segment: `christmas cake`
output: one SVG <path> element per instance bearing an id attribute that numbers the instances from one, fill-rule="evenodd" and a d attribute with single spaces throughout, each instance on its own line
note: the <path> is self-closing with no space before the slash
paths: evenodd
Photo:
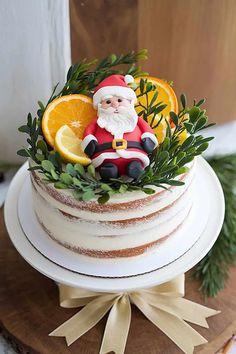
<path id="1" fill-rule="evenodd" d="M 204 138 L 196 132 L 206 127 L 207 119 L 205 112 L 200 107 L 204 100 L 194 103 L 193 107 L 188 109 L 185 96 L 181 95 L 181 110 L 178 109 L 178 103 L 173 90 L 167 82 L 150 76 L 144 76 L 132 65 L 126 74 L 110 72 L 111 65 L 127 63 L 127 56 L 111 57 L 105 59 L 95 71 L 91 71 L 91 63 L 72 66 L 68 73 L 66 84 L 58 94 L 53 93 L 46 107 L 39 101 L 38 117 L 34 119 L 28 114 L 27 125 L 21 127 L 20 131 L 29 134 L 29 147 L 18 152 L 22 156 L 29 156 L 34 210 L 38 221 L 49 237 L 64 247 L 83 255 L 102 258 L 134 257 L 152 250 L 177 232 L 188 218 L 193 204 L 195 157 L 203 152 L 212 138 Z M 128 63 L 132 64 L 142 56 L 142 53 L 131 53 Z"/>

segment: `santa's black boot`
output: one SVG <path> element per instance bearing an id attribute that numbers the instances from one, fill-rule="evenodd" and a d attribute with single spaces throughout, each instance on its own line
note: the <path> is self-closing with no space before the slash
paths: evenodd
<path id="1" fill-rule="evenodd" d="M 99 172 L 102 180 L 105 181 L 109 181 L 111 177 L 112 178 L 117 178 L 119 176 L 118 169 L 116 165 L 111 163 L 107 163 L 102 166 L 101 167 Z"/>
<path id="2" fill-rule="evenodd" d="M 143 170 L 143 169 L 142 165 L 140 161 L 133 161 L 129 163 L 126 169 L 126 172 L 129 177 L 136 179 L 139 177 Z"/>

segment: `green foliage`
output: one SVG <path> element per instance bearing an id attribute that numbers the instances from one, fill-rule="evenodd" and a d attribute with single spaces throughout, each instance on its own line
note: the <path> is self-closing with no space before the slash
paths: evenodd
<path id="1" fill-rule="evenodd" d="M 200 262 L 195 269 L 193 276 L 201 282 L 201 288 L 200 288 L 204 295 L 209 296 L 216 296 L 219 291 L 224 288 L 228 278 L 229 265 L 236 265 L 236 187 L 236 154 L 233 155 L 221 156 L 212 158 L 208 161 L 216 173 L 221 183 L 224 192 L 225 202 L 225 218 L 223 226 L 219 236 L 213 247 L 209 252 Z"/>
<path id="2" fill-rule="evenodd" d="M 167 124 L 166 136 L 163 143 L 153 153 L 150 157 L 151 164 L 143 172 L 139 178 L 128 183 L 121 177 L 105 183 L 97 178 L 95 168 L 91 165 L 86 168 L 79 164 L 64 164 L 61 160 L 59 153 L 52 150 L 42 135 L 41 124 L 44 111 L 53 100 L 63 95 L 81 93 L 91 96 L 94 89 L 100 81 L 112 74 L 130 74 L 134 77 L 148 75 L 141 71 L 140 67 L 135 66 L 138 60 L 146 59 L 147 50 L 143 50 L 137 53 L 133 52 L 118 56 L 113 54 L 105 58 L 98 64 L 96 60 L 90 61 L 84 60 L 70 67 L 65 85 L 60 92 L 56 93 L 58 85 L 56 85 L 46 105 L 39 101 L 37 115 L 34 120 L 29 112 L 27 119 L 27 124 L 18 129 L 28 135 L 27 141 L 30 147 L 18 150 L 19 156 L 30 157 L 36 164 L 29 170 L 38 170 L 44 174 L 44 180 L 48 183 L 53 183 L 56 189 L 71 189 L 76 199 L 87 201 L 96 198 L 99 203 L 106 203 L 113 194 L 140 190 L 147 194 L 155 193 L 149 185 L 165 188 L 169 185 L 182 186 L 183 182 L 176 180 L 177 176 L 187 171 L 186 164 L 206 149 L 211 138 L 204 138 L 200 135 L 195 134 L 200 130 L 206 128 L 207 118 L 205 111 L 199 108 L 204 101 L 195 102 L 193 107 L 187 109 L 187 101 L 185 96 L 181 95 L 182 110 L 177 114 L 171 111 L 170 115 L 175 125 L 174 130 Z M 156 128 L 164 118 L 162 112 L 166 106 L 163 102 L 158 102 L 158 92 L 155 92 L 152 99 L 148 102 L 148 92 L 157 90 L 155 85 L 146 79 L 141 79 L 139 84 L 140 94 L 136 97 L 146 96 L 146 104 L 141 106 L 140 114 L 148 122 L 148 117 L 152 116 L 151 127 Z M 184 143 L 179 142 L 179 136 L 186 127 L 190 135 Z M 129 66 L 127 70 L 121 69 L 125 64 Z"/>

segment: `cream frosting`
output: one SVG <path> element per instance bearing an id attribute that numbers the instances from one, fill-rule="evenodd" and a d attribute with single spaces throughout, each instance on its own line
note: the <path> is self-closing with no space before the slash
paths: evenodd
<path id="1" fill-rule="evenodd" d="M 118 195 L 114 195 L 106 205 L 100 205 L 94 200 L 90 202 L 83 202 L 75 200 L 70 194 L 70 191 L 62 190 L 57 190 L 51 185 L 46 185 L 38 173 L 32 174 L 32 182 L 33 186 L 32 191 L 34 208 L 38 219 L 50 236 L 55 240 L 67 247 L 77 250 L 93 250 L 97 252 L 105 252 L 130 249 L 143 246 L 174 234 L 175 230 L 183 224 L 191 209 L 192 205 L 192 191 L 194 187 L 193 179 L 194 175 L 194 165 L 192 165 L 189 171 L 182 177 L 185 183 L 183 186 L 172 187 L 167 190 L 159 188 L 155 188 L 156 191 L 154 195 L 148 196 L 142 192 L 129 192 Z"/>

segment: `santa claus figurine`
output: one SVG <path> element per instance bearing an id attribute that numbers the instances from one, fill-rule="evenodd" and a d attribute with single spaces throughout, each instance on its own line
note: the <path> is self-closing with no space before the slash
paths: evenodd
<path id="1" fill-rule="evenodd" d="M 112 178 L 116 178 L 121 175 L 126 175 L 134 179 L 138 177 L 145 167 L 149 165 L 150 161 L 148 156 L 158 145 L 157 139 L 148 123 L 138 116 L 134 108 L 134 105 L 137 99 L 134 91 L 127 85 L 135 79 L 130 75 L 111 75 L 100 82 L 95 90 L 93 98 L 93 104 L 98 113 L 96 119 L 90 123 L 85 130 L 83 140 L 81 145 L 83 150 L 92 160 L 92 164 L 99 172 L 102 179 L 106 181 Z"/>

